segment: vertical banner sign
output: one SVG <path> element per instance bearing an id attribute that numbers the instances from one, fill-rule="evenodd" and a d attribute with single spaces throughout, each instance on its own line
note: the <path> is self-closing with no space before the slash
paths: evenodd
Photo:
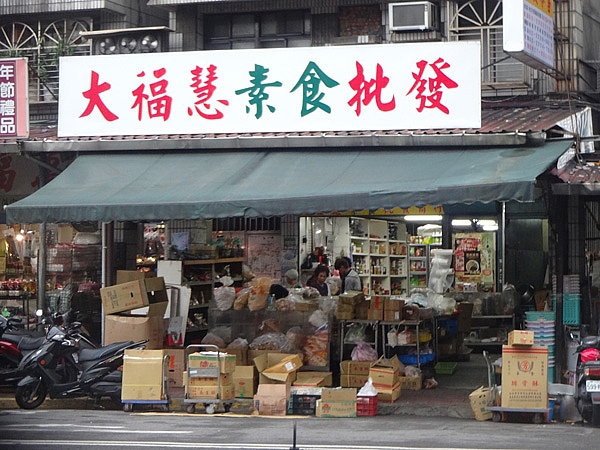
<path id="1" fill-rule="evenodd" d="M 503 45 L 504 51 L 520 61 L 532 67 L 540 69 L 547 68 L 554 68 L 554 21 L 553 0 L 503 0 Z"/>
<path id="2" fill-rule="evenodd" d="M 28 137 L 29 133 L 29 117 L 27 91 L 28 83 L 27 60 L 23 58 L 13 59 L 0 60 L 0 139 L 9 138 L 21 138 Z"/>
<path id="3" fill-rule="evenodd" d="M 481 122 L 480 43 L 476 42 L 449 42 L 273 49 L 225 50 L 147 54 L 78 56 L 61 58 L 58 136 L 78 136 L 189 134 L 200 133 L 309 132 L 446 128 L 480 128 Z"/>

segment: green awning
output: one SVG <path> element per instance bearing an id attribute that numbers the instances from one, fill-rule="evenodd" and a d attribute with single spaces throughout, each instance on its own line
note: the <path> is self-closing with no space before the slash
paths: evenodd
<path id="1" fill-rule="evenodd" d="M 7 223 L 60 223 L 90 221 L 154 220 L 269 216 L 289 214 L 307 214 L 337 211 L 516 200 L 523 202 L 534 201 L 534 185 L 536 177 L 552 166 L 561 154 L 570 147 L 572 141 L 556 141 L 539 147 L 517 148 L 467 148 L 463 149 L 383 148 L 253 151 L 222 151 L 187 153 L 86 154 L 77 158 L 64 172 L 32 195 L 6 207 Z"/>

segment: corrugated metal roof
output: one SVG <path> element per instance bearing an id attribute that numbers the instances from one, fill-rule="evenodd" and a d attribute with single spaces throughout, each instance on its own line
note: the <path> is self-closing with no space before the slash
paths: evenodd
<path id="1" fill-rule="evenodd" d="M 21 140 L 21 151 L 40 151 L 39 146 L 28 148 L 27 144 L 43 143 L 52 145 L 54 151 L 67 150 L 76 151 L 78 143 L 103 143 L 107 151 L 109 143 L 121 142 L 122 144 L 133 143 L 138 147 L 147 143 L 149 149 L 159 149 L 161 142 L 173 145 L 176 141 L 187 140 L 195 142 L 188 148 L 226 148 L 233 139 L 238 142 L 234 147 L 255 147 L 259 145 L 265 146 L 264 141 L 271 140 L 272 146 L 302 147 L 304 139 L 312 145 L 320 146 L 314 138 L 327 139 L 327 146 L 336 146 L 336 138 L 351 139 L 341 147 L 349 144 L 353 138 L 363 138 L 360 145 L 393 145 L 389 138 L 398 137 L 418 138 L 427 145 L 451 145 L 446 141 L 436 141 L 435 137 L 476 136 L 490 141 L 490 145 L 498 145 L 498 140 L 492 143 L 492 137 L 500 135 L 512 136 L 521 135 L 523 144 L 525 135 L 539 133 L 547 133 L 553 130 L 557 123 L 584 109 L 580 106 L 573 108 L 563 103 L 535 102 L 509 104 L 495 105 L 482 104 L 482 128 L 456 129 L 382 130 L 278 133 L 249 133 L 205 134 L 145 135 L 77 137 L 62 138 L 57 136 L 57 127 L 55 122 L 36 123 L 31 125 L 29 138 Z M 2 144 L 6 148 L 16 143 L 15 139 L 0 140 L 0 153 Z M 410 142 L 398 140 L 396 145 L 406 145 Z M 466 143 L 456 140 L 456 145 L 466 145 Z M 59 148 L 61 143 L 69 144 L 63 148 Z M 239 140 L 245 140 L 246 144 L 239 144 Z M 262 143 L 252 144 L 253 139 Z M 486 144 L 480 140 L 477 145 Z M 181 149 L 187 148 L 182 144 Z M 505 142 L 511 145 L 516 143 Z"/>

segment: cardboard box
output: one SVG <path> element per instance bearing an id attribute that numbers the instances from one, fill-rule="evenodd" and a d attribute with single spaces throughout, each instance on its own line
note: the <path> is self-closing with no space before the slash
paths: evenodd
<path id="1" fill-rule="evenodd" d="M 395 385 L 399 383 L 399 378 L 402 372 L 404 375 L 404 367 L 395 354 L 392 358 L 387 359 L 382 357 L 372 365 L 369 372 L 369 376 L 372 380 L 374 386 L 378 391 L 381 389 L 392 389 Z"/>
<path id="2" fill-rule="evenodd" d="M 376 361 L 362 361 L 344 360 L 340 362 L 340 372 L 343 374 L 347 374 L 364 375 L 368 376 L 371 365 Z"/>
<path id="3" fill-rule="evenodd" d="M 351 320 L 355 318 L 355 316 L 354 312 L 338 312 L 336 309 L 336 318 L 339 320 Z"/>
<path id="4" fill-rule="evenodd" d="M 508 333 L 508 346 L 520 346 L 529 347 L 534 345 L 534 331 L 518 330 L 514 330 Z"/>
<path id="5" fill-rule="evenodd" d="M 124 352 L 121 399 L 124 401 L 131 400 L 164 400 L 166 396 L 163 384 L 163 379 L 166 363 L 163 350 L 133 350 L 129 349 Z"/>
<path id="6" fill-rule="evenodd" d="M 110 315 L 104 317 L 104 345 L 131 340 L 136 342 L 140 340 L 148 339 L 150 341 L 146 344 L 146 349 L 160 349 L 163 347 L 164 333 L 165 331 L 163 314 L 151 316 L 132 316 Z"/>
<path id="7" fill-rule="evenodd" d="M 384 310 L 384 320 L 387 321 L 398 321 L 398 322 L 402 320 L 402 311 L 392 310 Z"/>
<path id="8" fill-rule="evenodd" d="M 146 272 L 134 270 L 117 270 L 116 279 L 116 285 L 120 284 L 138 280 L 142 280 L 147 278 L 156 277 L 156 274 L 153 272 Z"/>
<path id="9" fill-rule="evenodd" d="M 401 386 L 399 382 L 392 387 L 386 388 L 377 388 L 378 393 L 377 397 L 379 402 L 389 403 L 394 402 L 401 396 Z"/>
<path id="10" fill-rule="evenodd" d="M 338 303 L 355 305 L 364 300 L 364 295 L 362 291 L 346 291 L 338 296 Z"/>
<path id="11" fill-rule="evenodd" d="M 222 351 L 228 354 L 232 354 L 236 356 L 236 365 L 240 366 L 244 366 L 248 365 L 248 349 L 246 348 L 224 348 L 226 349 L 222 349 Z"/>
<path id="12" fill-rule="evenodd" d="M 241 366 L 237 365 L 233 374 L 233 381 L 235 392 L 235 398 L 253 398 L 256 390 L 256 368 L 253 366 Z"/>
<path id="13" fill-rule="evenodd" d="M 168 371 L 168 375 L 169 387 L 184 387 L 183 377 L 183 373 L 185 369 L 185 349 L 179 349 L 170 348 L 168 349 L 164 349 L 165 354 L 169 355 Z"/>
<path id="14" fill-rule="evenodd" d="M 369 376 L 368 374 L 361 375 L 353 374 L 340 374 L 340 387 L 349 387 L 362 388 L 368 380 Z"/>
<path id="15" fill-rule="evenodd" d="M 396 311 L 401 312 L 403 308 L 405 302 L 404 301 L 399 299 L 386 297 L 384 300 L 384 311 Z M 401 318 L 401 313 L 400 316 Z"/>
<path id="16" fill-rule="evenodd" d="M 318 379 L 322 380 L 322 382 L 319 382 L 319 387 L 331 387 L 333 384 L 333 376 L 332 372 L 306 371 L 297 371 L 296 374 L 296 380 L 293 385 L 299 385 L 312 386 L 314 381 Z"/>
<path id="17" fill-rule="evenodd" d="M 490 392 L 489 388 L 485 388 L 482 386 L 472 392 L 469 396 L 470 404 L 476 420 L 481 421 L 491 420 L 493 414 L 492 411 L 485 410 L 487 409 L 485 408 L 491 404 L 490 399 Z"/>
<path id="18" fill-rule="evenodd" d="M 315 415 L 318 417 L 329 418 L 333 418 L 356 417 L 357 411 L 357 400 L 349 401 L 325 401 L 321 398 L 316 401 L 316 406 Z"/>
<path id="19" fill-rule="evenodd" d="M 189 386 L 186 394 L 188 394 L 188 398 L 197 399 L 219 399 L 219 386 L 197 385 Z M 223 400 L 234 399 L 234 384 L 229 384 L 227 385 L 220 385 L 220 399 Z"/>
<path id="20" fill-rule="evenodd" d="M 219 352 L 202 351 L 189 354 L 188 357 L 188 369 L 196 368 L 201 369 L 219 368 L 221 373 L 230 373 L 234 372 L 236 365 L 236 356 L 225 353 Z"/>
<path id="21" fill-rule="evenodd" d="M 399 379 L 400 385 L 402 390 L 420 390 L 422 387 L 422 376 L 414 377 L 406 377 L 401 376 Z"/>
<path id="22" fill-rule="evenodd" d="M 163 278 L 158 277 L 148 278 L 140 279 L 99 289 L 100 291 L 103 307 L 103 311 L 105 315 L 118 313 L 148 306 L 151 304 L 163 303 L 167 303 L 168 299 Z"/>
<path id="23" fill-rule="evenodd" d="M 290 394 L 290 387 L 285 384 L 259 384 L 256 395 L 254 397 L 254 407 L 259 413 L 259 415 L 275 415 L 282 416 L 287 414 L 287 405 Z"/>
<path id="24" fill-rule="evenodd" d="M 548 347 L 535 346 L 527 347 L 513 347 L 504 345 L 502 349 L 502 386 L 501 403 L 502 407 L 521 408 L 548 408 Z"/>
<path id="25" fill-rule="evenodd" d="M 300 355 L 274 352 L 268 353 L 263 353 L 254 358 L 254 363 L 259 373 L 259 384 L 268 384 L 281 383 L 290 385 L 296 380 L 296 370 L 303 364 Z"/>
<path id="26" fill-rule="evenodd" d="M 205 377 L 193 376 L 187 381 L 188 371 L 184 371 L 183 375 L 184 385 L 188 382 L 187 386 L 210 386 L 214 387 L 219 385 L 218 381 L 222 385 L 234 385 L 233 374 L 225 373 L 221 373 L 219 377 Z M 193 373 L 193 368 L 191 372 Z"/>
<path id="27" fill-rule="evenodd" d="M 389 297 L 378 295 L 373 295 L 372 297 L 371 295 L 369 309 L 374 310 L 379 310 L 383 311 L 384 309 L 385 300 L 390 298 Z"/>
<path id="28" fill-rule="evenodd" d="M 323 388 L 321 391 L 321 399 L 326 402 L 349 401 L 356 401 L 357 389 L 353 388 Z"/>
<path id="29" fill-rule="evenodd" d="M 366 300 L 361 300 L 355 307 L 354 311 L 354 315 L 356 319 L 365 320 L 368 318 L 368 314 L 369 306 L 370 302 Z"/>
<path id="30" fill-rule="evenodd" d="M 372 309 L 370 308 L 367 313 L 367 319 L 370 320 L 383 320 L 384 318 L 384 312 L 383 308 L 381 309 Z"/>

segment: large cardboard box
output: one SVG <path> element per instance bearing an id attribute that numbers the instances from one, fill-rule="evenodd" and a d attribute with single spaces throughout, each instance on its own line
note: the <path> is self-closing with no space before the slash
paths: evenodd
<path id="1" fill-rule="evenodd" d="M 525 330 L 514 330 L 508 333 L 508 346 L 516 346 L 529 347 L 534 345 L 534 332 Z"/>
<path id="2" fill-rule="evenodd" d="M 120 284 L 138 280 L 142 280 L 147 278 L 151 278 L 157 275 L 153 272 L 145 272 L 134 270 L 117 270 L 116 279 L 116 285 Z"/>
<path id="3" fill-rule="evenodd" d="M 116 342 L 131 341 L 136 341 L 148 339 L 150 341 L 146 344 L 146 349 L 161 349 L 163 345 L 165 327 L 164 326 L 163 314 L 150 316 L 133 316 L 109 315 L 104 317 L 105 328 L 104 331 L 104 346 Z"/>
<path id="4" fill-rule="evenodd" d="M 384 310 L 384 320 L 387 321 L 398 321 L 398 322 L 402 320 L 403 315 L 402 311 L 394 310 Z"/>
<path id="5" fill-rule="evenodd" d="M 152 304 L 165 303 L 169 302 L 164 281 L 162 277 L 148 278 L 140 279 L 99 289 L 100 291 L 103 307 L 103 311 L 105 315 L 118 313 L 148 306 Z"/>
<path id="6" fill-rule="evenodd" d="M 422 376 L 412 377 L 406 377 L 400 376 L 399 380 L 401 387 L 402 390 L 420 390 L 422 387 Z"/>
<path id="7" fill-rule="evenodd" d="M 256 370 L 255 366 L 241 366 L 237 365 L 233 374 L 233 382 L 235 390 L 235 398 L 253 398 L 256 390 Z"/>
<path id="8" fill-rule="evenodd" d="M 220 373 L 218 377 L 212 377 L 192 376 L 189 380 L 187 379 L 188 373 L 186 370 L 183 374 L 184 386 L 187 382 L 187 386 L 208 386 L 229 385 L 234 385 L 233 374 L 227 373 Z M 190 372 L 194 375 L 194 368 Z"/>
<path id="9" fill-rule="evenodd" d="M 236 365 L 240 366 L 244 366 L 248 365 L 248 349 L 246 348 L 231 348 L 227 347 L 229 348 L 221 349 L 221 350 L 226 353 L 235 355 L 236 357 Z"/>
<path id="10" fill-rule="evenodd" d="M 291 385 L 296 380 L 296 371 L 302 365 L 302 361 L 300 355 L 274 352 L 260 354 L 254 358 L 254 363 L 259 373 L 259 384 L 273 384 L 282 383 Z"/>
<path id="11" fill-rule="evenodd" d="M 388 299 L 389 301 L 389 296 L 373 295 L 370 299 L 370 303 L 369 308 L 372 310 L 379 310 L 383 311 L 384 309 L 385 300 Z"/>
<path id="12" fill-rule="evenodd" d="M 369 375 L 370 368 L 374 361 L 362 361 L 344 360 L 340 362 L 340 371 L 342 374 L 365 375 Z"/>
<path id="13" fill-rule="evenodd" d="M 394 356 L 388 359 L 383 357 L 376 361 L 370 368 L 369 375 L 373 382 L 373 386 L 379 391 L 381 389 L 392 389 L 395 385 L 399 383 L 399 377 L 404 374 L 404 367 L 395 354 Z"/>
<path id="14" fill-rule="evenodd" d="M 217 399 L 226 400 L 234 398 L 234 393 L 235 389 L 233 384 L 226 385 L 220 385 L 220 398 L 219 395 L 219 386 L 201 385 L 197 385 L 189 386 L 187 393 L 189 398 L 196 399 Z"/>
<path id="15" fill-rule="evenodd" d="M 548 408 L 548 348 L 540 346 L 524 347 L 513 347 L 504 345 L 502 349 L 502 386 L 501 403 L 502 407 L 519 408 Z"/>
<path id="16" fill-rule="evenodd" d="M 352 388 L 323 388 L 321 392 L 321 399 L 317 400 L 316 407 L 316 417 L 356 417 L 356 389 Z"/>
<path id="17" fill-rule="evenodd" d="M 352 387 L 359 388 L 363 387 L 368 380 L 369 376 L 368 374 L 356 375 L 358 374 L 340 374 L 340 387 Z"/>
<path id="18" fill-rule="evenodd" d="M 188 354 L 188 369 L 212 369 L 218 367 L 221 373 L 230 373 L 234 372 L 236 365 L 236 356 L 220 352 L 204 351 Z"/>
<path id="19" fill-rule="evenodd" d="M 347 304 L 356 305 L 364 300 L 364 295 L 362 291 L 346 291 L 338 296 L 338 304 Z"/>
<path id="20" fill-rule="evenodd" d="M 130 350 L 125 350 L 123 361 L 122 390 L 121 395 L 122 401 L 133 400 L 164 400 L 166 396 L 163 383 L 163 379 L 166 368 L 166 362 L 163 350 Z"/>
<path id="21" fill-rule="evenodd" d="M 333 376 L 332 372 L 308 371 L 297 371 L 296 374 L 296 380 L 293 385 L 304 386 L 314 386 L 315 380 L 323 380 L 318 383 L 318 387 L 331 387 L 333 384 Z"/>
<path id="22" fill-rule="evenodd" d="M 275 415 L 282 416 L 287 414 L 287 406 L 290 395 L 290 386 L 286 384 L 259 384 L 256 395 L 254 397 L 254 406 L 260 415 Z"/>
<path id="23" fill-rule="evenodd" d="M 481 421 L 491 420 L 493 414 L 492 411 L 489 411 L 485 408 L 491 404 L 490 399 L 490 392 L 489 388 L 485 388 L 482 386 L 472 392 L 469 396 L 470 404 L 476 420 Z"/>
<path id="24" fill-rule="evenodd" d="M 169 387 L 184 387 L 183 377 L 183 373 L 185 369 L 185 349 L 177 348 L 169 348 L 164 350 L 165 354 L 169 355 L 168 375 Z"/>
<path id="25" fill-rule="evenodd" d="M 402 300 L 394 298 L 386 297 L 384 300 L 384 311 L 396 311 L 401 312 L 404 306 L 404 300 Z M 402 314 L 400 314 L 401 318 Z"/>
<path id="26" fill-rule="evenodd" d="M 368 312 L 367 313 L 367 319 L 373 321 L 384 320 L 384 312 L 383 308 L 379 309 L 375 309 L 369 308 Z"/>

